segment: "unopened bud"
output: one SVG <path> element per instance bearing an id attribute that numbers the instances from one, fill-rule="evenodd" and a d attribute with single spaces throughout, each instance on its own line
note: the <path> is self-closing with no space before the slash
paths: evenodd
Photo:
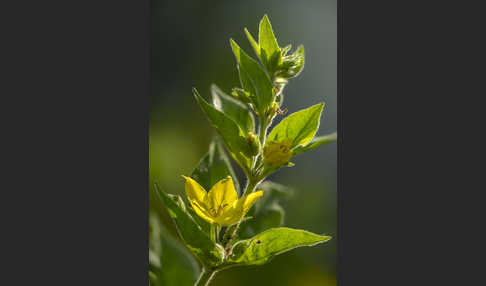
<path id="1" fill-rule="evenodd" d="M 293 154 L 290 148 L 291 144 L 290 140 L 280 142 L 276 141 L 270 141 L 265 144 L 264 153 L 264 163 L 269 165 L 276 166 L 281 166 L 287 164 Z"/>
<path id="2" fill-rule="evenodd" d="M 299 46 L 299 47 L 293 54 L 289 56 L 285 56 L 282 58 L 282 62 L 279 66 L 276 75 L 283 78 L 291 78 L 296 76 L 303 70 L 304 64 L 305 55 L 303 46 Z"/>
<path id="3" fill-rule="evenodd" d="M 260 150 L 260 143 L 257 137 L 254 133 L 250 132 L 248 132 L 248 136 L 247 136 L 251 152 L 252 155 L 256 155 L 259 154 Z"/>
<path id="4" fill-rule="evenodd" d="M 273 102 L 270 106 L 267 112 L 268 117 L 270 120 L 273 119 L 276 114 L 280 108 L 279 109 L 279 104 L 277 102 Z"/>

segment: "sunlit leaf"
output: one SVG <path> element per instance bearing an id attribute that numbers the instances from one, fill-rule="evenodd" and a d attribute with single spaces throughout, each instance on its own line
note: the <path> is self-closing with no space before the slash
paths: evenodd
<path id="1" fill-rule="evenodd" d="M 260 54 L 260 58 L 267 69 L 270 75 L 272 76 L 279 63 L 281 56 L 280 49 L 273 31 L 269 20 L 266 14 L 260 22 L 259 27 L 259 38 Z"/>
<path id="2" fill-rule="evenodd" d="M 272 27 L 267 15 L 265 15 L 262 19 L 259 24 L 259 43 L 260 47 L 264 50 L 270 55 L 274 54 L 280 50 L 277 40 L 272 29 Z"/>
<path id="3" fill-rule="evenodd" d="M 240 78 L 243 89 L 255 95 L 255 102 L 254 103 L 259 113 L 263 114 L 272 102 L 273 98 L 273 90 L 271 80 L 266 73 L 257 62 L 250 57 L 237 45 L 235 41 L 231 39 L 230 41 L 233 52 L 237 61 Z"/>
<path id="4" fill-rule="evenodd" d="M 260 58 L 260 46 L 256 41 L 246 27 L 244 30 L 246 35 L 258 58 Z"/>
<path id="5" fill-rule="evenodd" d="M 282 227 L 280 228 L 273 228 L 268 230 L 249 239 L 240 241 L 233 246 L 232 252 L 227 261 L 227 265 L 257 265 L 266 263 L 272 258 L 277 255 L 298 247 L 307 246 L 311 246 L 328 241 L 332 238 L 329 236 L 315 234 L 307 231 Z"/>
<path id="6" fill-rule="evenodd" d="M 294 155 L 316 148 L 325 144 L 333 142 L 337 140 L 337 134 L 335 131 L 334 133 L 323 136 L 316 137 L 309 142 L 310 143 L 305 146 L 299 146 L 293 150 Z"/>
<path id="7" fill-rule="evenodd" d="M 305 145 L 310 142 L 315 135 L 318 129 L 321 115 L 324 104 L 320 103 L 318 104 L 291 114 L 282 120 L 278 125 L 273 128 L 268 137 L 267 142 L 271 142 L 274 141 L 279 142 L 290 141 L 290 149 L 300 145 Z"/>

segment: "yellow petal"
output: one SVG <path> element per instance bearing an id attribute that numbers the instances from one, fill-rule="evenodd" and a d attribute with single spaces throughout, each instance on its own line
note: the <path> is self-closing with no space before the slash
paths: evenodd
<path id="1" fill-rule="evenodd" d="M 226 210 L 230 208 L 234 202 L 239 198 L 234 187 L 232 178 L 229 176 L 226 178 L 221 180 L 214 185 L 208 193 L 207 197 L 205 199 L 206 206 L 211 210 L 213 216 L 217 216 L 222 213 Z"/>
<path id="2" fill-rule="evenodd" d="M 239 199 L 242 200 L 243 200 L 243 210 L 244 214 L 246 214 L 254 203 L 255 203 L 257 199 L 263 195 L 263 191 L 259 190 L 259 191 L 254 192 Z"/>
<path id="3" fill-rule="evenodd" d="M 191 205 L 196 213 L 202 218 L 211 224 L 212 224 L 216 221 L 211 216 L 197 201 L 193 200 L 194 201 L 190 201 Z"/>
<path id="4" fill-rule="evenodd" d="M 260 197 L 264 194 L 261 190 L 250 194 L 246 195 L 234 202 L 231 208 L 225 212 L 220 216 L 215 218 L 216 223 L 222 226 L 229 226 L 234 224 L 242 220 L 245 215 L 256 201 Z"/>
<path id="5" fill-rule="evenodd" d="M 244 217 L 240 215 L 233 212 L 235 215 L 229 214 L 225 214 L 222 216 L 215 218 L 215 220 L 214 220 L 218 225 L 223 226 L 230 226 L 239 222 L 239 221 Z"/>
<path id="6" fill-rule="evenodd" d="M 186 180 L 185 185 L 185 187 L 186 195 L 189 201 L 193 201 L 193 200 L 197 201 L 200 205 L 204 205 L 204 201 L 205 197 L 207 194 L 203 187 L 199 185 L 196 181 L 189 177 L 182 175 L 182 177 Z"/>

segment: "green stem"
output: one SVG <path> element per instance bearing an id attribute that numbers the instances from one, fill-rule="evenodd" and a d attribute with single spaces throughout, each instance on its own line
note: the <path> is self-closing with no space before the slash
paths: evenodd
<path id="1" fill-rule="evenodd" d="M 267 122 L 267 118 L 263 117 L 261 118 L 260 119 L 259 137 L 260 145 L 261 143 L 261 148 L 263 148 L 265 143 L 267 130 L 269 126 L 268 126 Z"/>
<path id="2" fill-rule="evenodd" d="M 259 182 L 254 178 L 250 178 L 247 186 L 244 191 L 242 196 L 252 193 L 256 188 L 256 187 Z"/>
<path id="3" fill-rule="evenodd" d="M 251 175 L 249 176 L 248 177 L 250 181 L 256 179 L 254 178 L 258 176 L 257 172 L 257 168 L 258 170 L 260 166 L 263 158 L 263 151 L 265 144 L 267 132 L 270 124 L 265 116 L 261 118 L 259 118 L 259 124 L 258 139 L 261 147 L 260 150 L 259 154 L 254 157 L 254 160 L 252 165 L 252 169 L 250 172 Z"/>
<path id="4" fill-rule="evenodd" d="M 256 187 L 259 183 L 259 181 L 258 181 L 252 177 L 253 178 L 250 178 L 247 186 L 245 189 L 245 190 L 242 195 L 243 196 L 252 192 L 255 191 Z M 225 249 L 228 248 L 228 247 L 232 241 L 232 239 L 236 234 L 237 233 L 241 223 L 241 220 L 236 226 L 232 233 L 228 242 L 226 246 L 225 244 Z"/>
<path id="5" fill-rule="evenodd" d="M 213 279 L 216 272 L 215 270 L 206 270 L 204 267 L 198 280 L 195 284 L 194 286 L 207 286 L 212 279 Z"/>
<path id="6" fill-rule="evenodd" d="M 255 163 L 258 161 L 259 157 L 263 159 L 263 149 L 265 144 L 267 132 L 271 122 L 265 117 L 267 116 L 262 116 L 259 120 L 259 125 L 258 136 L 261 148 L 260 149 L 260 153 L 256 156 L 254 158 L 252 169 L 248 175 L 247 173 L 248 180 L 248 184 L 243 192 L 242 197 L 255 191 L 256 187 L 260 183 L 262 179 L 260 174 L 255 174 L 255 167 L 256 169 Z M 241 223 L 241 220 L 236 226 L 231 234 L 230 239 L 225 246 L 225 250 L 229 247 L 232 241 L 232 239 L 237 233 Z"/>
<path id="7" fill-rule="evenodd" d="M 211 224 L 210 227 L 210 237 L 213 242 L 216 242 L 216 226 L 215 224 Z"/>

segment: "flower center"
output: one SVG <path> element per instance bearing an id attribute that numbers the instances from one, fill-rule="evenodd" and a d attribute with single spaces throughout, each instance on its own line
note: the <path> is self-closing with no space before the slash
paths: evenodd
<path id="1" fill-rule="evenodd" d="M 229 203 L 223 203 L 217 207 L 213 207 L 209 210 L 210 214 L 214 217 L 218 217 L 219 216 L 224 212 L 224 208 L 229 205 L 227 204 Z"/>

